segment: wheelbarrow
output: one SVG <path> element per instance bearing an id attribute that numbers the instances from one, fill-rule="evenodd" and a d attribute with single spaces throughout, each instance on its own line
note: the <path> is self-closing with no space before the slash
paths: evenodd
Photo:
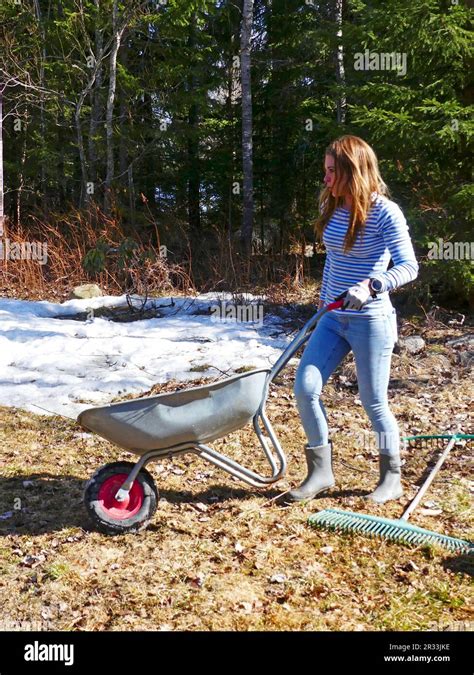
<path id="1" fill-rule="evenodd" d="M 256 369 L 208 384 L 180 391 L 135 399 L 84 410 L 76 419 L 82 427 L 139 456 L 138 462 L 116 462 L 107 464 L 98 469 L 86 484 L 84 495 L 84 503 L 89 516 L 97 529 L 109 534 L 139 531 L 145 527 L 156 511 L 158 494 L 153 477 L 144 467 L 151 461 L 175 456 L 186 453 L 194 453 L 246 483 L 256 487 L 264 487 L 274 483 L 286 474 L 286 457 L 273 428 L 265 413 L 265 406 L 270 384 L 309 337 L 318 322 L 325 313 L 342 306 L 344 294 L 317 312 L 303 327 L 271 368 Z M 271 470 L 271 476 L 261 475 L 206 445 L 244 426 L 251 421 Z M 260 424 L 269 438 L 264 437 Z"/>

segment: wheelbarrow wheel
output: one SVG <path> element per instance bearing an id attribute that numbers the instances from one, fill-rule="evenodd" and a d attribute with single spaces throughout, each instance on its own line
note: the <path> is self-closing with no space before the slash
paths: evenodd
<path id="1" fill-rule="evenodd" d="M 154 480 L 148 471 L 141 469 L 131 488 L 128 498 L 121 502 L 115 499 L 115 495 L 133 468 L 134 464 L 129 462 L 114 462 L 106 465 L 98 469 L 87 483 L 84 492 L 84 503 L 89 516 L 96 528 L 105 533 L 112 534 L 135 532 L 145 528 L 156 511 L 158 495 Z"/>

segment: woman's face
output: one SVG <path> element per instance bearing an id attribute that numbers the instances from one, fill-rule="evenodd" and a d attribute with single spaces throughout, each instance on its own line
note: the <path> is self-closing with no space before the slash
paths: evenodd
<path id="1" fill-rule="evenodd" d="M 325 155 L 325 161 L 324 165 L 325 171 L 324 182 L 327 188 L 329 188 L 333 197 L 342 196 L 344 195 L 344 188 L 346 181 L 344 181 L 342 176 L 337 180 L 335 164 L 335 160 L 333 156 L 329 155 Z"/>

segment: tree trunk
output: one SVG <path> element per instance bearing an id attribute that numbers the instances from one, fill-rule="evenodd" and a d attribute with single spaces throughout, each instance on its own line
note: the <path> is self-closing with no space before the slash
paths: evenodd
<path id="1" fill-rule="evenodd" d="M 253 0 L 244 0 L 242 18 L 241 43 L 241 76 L 242 98 L 242 150 L 243 172 L 243 215 L 241 231 L 241 245 L 242 251 L 246 257 L 251 256 L 253 227 L 253 156 L 252 133 L 252 104 L 251 81 L 251 63 L 250 59 L 251 45 L 251 35 L 253 16 Z"/>
<path id="2" fill-rule="evenodd" d="M 230 242 L 232 234 L 232 209 L 233 193 L 234 161 L 233 124 L 234 115 L 233 112 L 233 66 L 232 59 L 228 67 L 227 80 L 226 117 L 230 125 L 231 131 L 229 137 L 230 145 L 230 149 L 228 165 L 228 185 L 224 194 L 224 211 L 227 221 L 227 235 Z M 233 45 L 233 41 L 231 38 L 231 45 Z M 231 54 L 234 52 L 231 49 Z"/>
<path id="3" fill-rule="evenodd" d="M 99 127 L 100 107 L 100 90 L 102 85 L 103 77 L 102 59 L 103 57 L 103 32 L 96 26 L 95 33 L 95 47 L 97 67 L 97 71 L 93 89 L 91 93 L 91 111 L 89 135 L 89 172 L 90 178 L 94 185 L 94 196 L 95 196 L 98 182 L 97 161 L 97 135 Z M 95 5 L 98 13 L 100 8 L 99 4 L 100 0 L 95 0 Z M 88 195 L 89 199 L 93 195 Z"/>
<path id="4" fill-rule="evenodd" d="M 135 193 L 133 173 L 133 164 L 129 164 L 127 171 L 128 183 L 129 207 L 129 214 L 130 224 L 135 227 Z"/>
<path id="5" fill-rule="evenodd" d="M 120 180 L 125 189 L 127 185 L 128 181 L 127 173 L 128 169 L 128 148 L 127 143 L 123 141 L 126 137 L 126 124 L 129 111 L 129 104 L 128 106 L 129 97 L 126 92 L 122 91 L 118 96 L 120 100 L 119 113 L 119 136 L 120 140 L 119 145 L 119 166 Z M 123 67 L 127 70 L 128 64 L 128 42 L 125 36 L 120 52 L 120 61 Z"/>
<path id="6" fill-rule="evenodd" d="M 27 134 L 23 132 L 22 145 L 22 152 L 20 164 L 20 169 L 18 181 L 18 185 L 16 197 L 16 223 L 19 228 L 21 221 L 21 208 L 22 194 L 25 182 L 24 178 L 24 174 L 27 155 Z M 27 107 L 25 118 L 25 124 L 28 124 L 28 109 Z"/>
<path id="7" fill-rule="evenodd" d="M 97 76 L 102 66 L 102 51 L 97 54 L 98 59 L 94 64 L 93 70 L 85 88 L 81 93 L 75 107 L 75 112 L 74 116 L 75 122 L 77 140 L 81 171 L 81 186 L 79 198 L 79 205 L 81 209 L 84 205 L 85 201 L 90 197 L 87 190 L 87 185 L 89 178 L 89 174 L 85 150 L 81 120 L 81 115 L 84 102 L 86 98 L 90 93 L 96 81 Z M 116 8 L 117 0 L 114 3 L 114 8 Z M 116 36 L 114 31 L 114 46 Z"/>
<path id="8" fill-rule="evenodd" d="M 3 85 L 0 85 L 0 237 L 4 236 L 5 215 L 4 217 L 4 189 L 3 156 Z"/>
<path id="9" fill-rule="evenodd" d="M 77 141 L 81 172 L 81 187 L 79 195 L 79 208 L 83 207 L 86 191 L 88 178 L 87 171 L 86 156 L 85 156 L 83 136 L 81 122 L 81 114 L 84 97 L 82 94 L 76 105 L 74 117 L 75 121 Z"/>
<path id="10" fill-rule="evenodd" d="M 111 187 L 114 174 L 114 153 L 113 130 L 113 115 L 116 87 L 117 65 L 117 56 L 120 46 L 121 40 L 125 26 L 118 28 L 118 0 L 114 0 L 113 4 L 112 17 L 113 41 L 110 55 L 109 76 L 109 86 L 106 111 L 106 173 L 104 203 L 104 209 L 106 213 L 110 213 L 111 205 Z"/>
<path id="11" fill-rule="evenodd" d="M 59 123 L 57 129 L 57 137 L 56 142 L 60 150 L 59 168 L 60 178 L 57 202 L 58 202 L 58 206 L 61 210 L 66 205 L 68 198 L 68 182 L 66 168 L 66 160 L 67 152 L 62 141 L 62 135 L 63 131 L 66 127 L 66 123 L 64 111 L 65 102 L 61 98 L 59 101 Z"/>
<path id="12" fill-rule="evenodd" d="M 190 232 L 199 232 L 201 227 L 200 210 L 200 181 L 199 148 L 198 123 L 199 116 L 197 104 L 193 101 L 189 106 L 188 115 L 188 139 L 187 144 L 188 166 L 188 220 Z M 188 46 L 191 52 L 195 49 L 196 43 L 196 16 L 193 12 L 190 23 L 188 42 Z M 194 66 L 191 62 L 189 66 L 190 72 L 188 78 L 188 96 L 192 97 L 195 90 L 196 80 L 194 72 Z"/>
<path id="13" fill-rule="evenodd" d="M 345 124 L 346 114 L 346 84 L 344 64 L 344 53 L 342 41 L 342 24 L 343 4 L 344 0 L 334 0 L 334 9 L 335 21 L 337 28 L 338 43 L 336 49 L 336 79 L 339 89 L 337 104 L 337 122 L 341 124 Z"/>
<path id="14" fill-rule="evenodd" d="M 41 50 L 40 81 L 41 93 L 39 94 L 40 104 L 40 128 L 41 142 L 46 144 L 46 131 L 44 105 L 44 95 L 42 91 L 44 87 L 44 65 L 46 61 L 46 38 L 43 24 L 40 4 L 39 0 L 35 0 L 34 4 L 38 22 L 40 28 L 42 45 Z M 47 183 L 45 161 L 41 162 L 41 194 L 43 212 L 47 211 L 48 205 Z"/>

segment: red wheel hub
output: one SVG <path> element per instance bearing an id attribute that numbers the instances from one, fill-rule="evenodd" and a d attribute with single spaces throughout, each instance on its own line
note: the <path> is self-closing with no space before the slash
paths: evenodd
<path id="1" fill-rule="evenodd" d="M 129 493 L 127 498 L 123 501 L 119 501 L 115 499 L 115 495 L 127 478 L 127 473 L 112 475 L 104 481 L 99 489 L 98 500 L 104 512 L 109 516 L 118 520 L 123 520 L 131 517 L 137 514 L 140 510 L 144 501 L 144 492 L 142 487 L 138 480 L 135 480 Z"/>

